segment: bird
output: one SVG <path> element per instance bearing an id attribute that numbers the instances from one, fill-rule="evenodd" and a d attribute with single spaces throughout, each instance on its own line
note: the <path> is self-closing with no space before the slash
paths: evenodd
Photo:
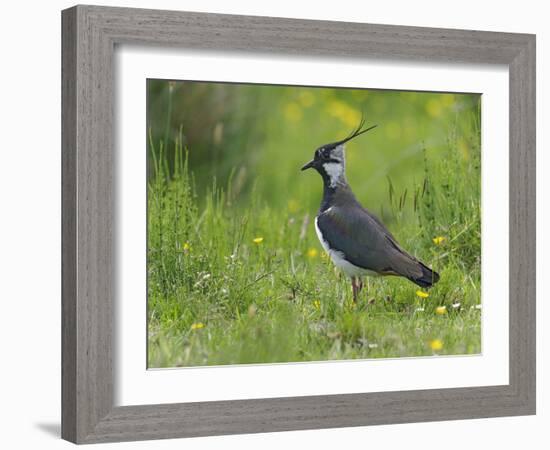
<path id="1" fill-rule="evenodd" d="M 342 270 L 351 280 L 353 297 L 355 303 L 363 287 L 363 277 L 368 276 L 386 276 L 390 275 L 403 277 L 423 288 L 428 288 L 437 283 L 440 277 L 438 273 L 404 250 L 392 234 L 377 216 L 362 206 L 354 194 L 346 178 L 345 143 L 375 128 L 376 124 L 365 129 L 365 121 L 363 117 L 358 126 L 344 139 L 321 146 L 315 150 L 314 158 L 303 166 L 300 170 L 314 169 L 321 175 L 323 183 L 323 193 L 320 207 L 314 221 L 316 233 L 322 246 L 336 267 Z"/>

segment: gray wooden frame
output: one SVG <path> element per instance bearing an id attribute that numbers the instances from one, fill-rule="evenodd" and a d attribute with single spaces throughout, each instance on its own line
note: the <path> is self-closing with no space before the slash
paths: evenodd
<path id="1" fill-rule="evenodd" d="M 62 438 L 78 443 L 86 443 L 322 428 L 535 414 L 535 43 L 534 35 L 272 18 L 87 6 L 76 6 L 62 12 L 62 358 Z M 479 387 L 229 401 L 114 407 L 112 362 L 115 265 L 113 259 L 114 206 L 113 179 L 113 54 L 115 45 L 128 43 L 197 49 L 321 56 L 332 58 L 385 58 L 424 61 L 504 64 L 509 67 L 510 95 L 510 342 L 510 377 L 508 385 Z"/>

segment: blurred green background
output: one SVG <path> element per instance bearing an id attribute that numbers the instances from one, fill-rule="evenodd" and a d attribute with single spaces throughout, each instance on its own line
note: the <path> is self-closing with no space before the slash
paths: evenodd
<path id="1" fill-rule="evenodd" d="M 475 353 L 481 352 L 481 209 L 481 127 L 480 95 L 473 94 L 431 93 L 148 80 L 148 367 L 232 364 Z M 299 171 L 319 146 L 342 139 L 355 129 L 364 115 L 367 127 L 375 124 L 379 127 L 346 144 L 348 181 L 361 203 L 381 218 L 404 248 L 440 273 L 441 279 L 429 292 L 399 277 L 374 278 L 357 303 L 352 303 L 349 280 L 335 269 L 320 247 L 312 222 L 322 195 L 322 179 L 313 171 Z"/>
<path id="2" fill-rule="evenodd" d="M 321 145 L 341 139 L 357 126 L 363 113 L 368 125 L 377 124 L 378 128 L 346 145 L 348 180 L 361 202 L 391 224 L 394 219 L 389 208 L 383 208 L 388 199 L 389 179 L 396 192 L 400 193 L 421 181 L 424 169 L 423 149 L 429 148 L 431 158 L 443 157 L 451 139 L 465 161 L 471 157 L 470 153 L 479 149 L 480 94 L 437 93 L 357 89 L 282 86 L 155 80 L 148 80 L 148 128 L 153 143 L 162 142 L 170 162 L 180 130 L 189 152 L 189 167 L 195 177 L 195 186 L 200 200 L 213 183 L 226 188 L 231 177 L 234 205 L 246 203 L 252 188 L 271 206 L 277 208 L 288 207 L 293 213 L 317 210 L 321 193 L 321 180 L 314 172 L 300 173 L 300 167 L 312 158 L 314 150 Z M 410 211 L 401 218 L 411 219 Z"/>

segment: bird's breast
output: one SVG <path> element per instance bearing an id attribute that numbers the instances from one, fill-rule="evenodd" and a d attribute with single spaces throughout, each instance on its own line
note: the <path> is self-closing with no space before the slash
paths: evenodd
<path id="1" fill-rule="evenodd" d="M 347 261 L 343 252 L 335 248 L 331 248 L 329 243 L 324 237 L 318 225 L 318 217 L 316 217 L 314 223 L 317 236 L 322 246 L 331 259 L 331 261 L 349 277 L 359 277 L 367 275 L 372 276 L 378 276 L 379 274 L 370 270 L 357 266 Z"/>

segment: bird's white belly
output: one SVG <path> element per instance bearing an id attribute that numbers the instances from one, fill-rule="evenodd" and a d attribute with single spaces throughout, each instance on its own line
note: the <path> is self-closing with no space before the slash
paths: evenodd
<path id="1" fill-rule="evenodd" d="M 349 277 L 361 277 L 366 275 L 371 276 L 378 276 L 379 274 L 373 271 L 356 266 L 347 261 L 344 257 L 344 254 L 341 252 L 330 248 L 328 244 L 324 238 L 318 226 L 316 216 L 315 221 L 315 227 L 316 233 L 320 242 L 324 249 L 330 257 L 333 263 L 340 269 Z"/>

